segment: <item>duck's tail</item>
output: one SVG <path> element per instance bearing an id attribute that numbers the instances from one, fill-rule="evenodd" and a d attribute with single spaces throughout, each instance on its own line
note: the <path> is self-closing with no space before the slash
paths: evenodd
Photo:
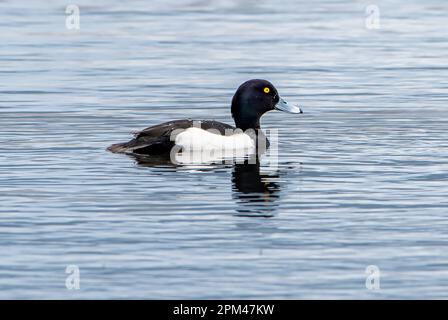
<path id="1" fill-rule="evenodd" d="M 130 147 L 129 142 L 125 143 L 119 143 L 110 145 L 106 150 L 109 151 L 113 153 L 125 153 L 130 151 Z"/>

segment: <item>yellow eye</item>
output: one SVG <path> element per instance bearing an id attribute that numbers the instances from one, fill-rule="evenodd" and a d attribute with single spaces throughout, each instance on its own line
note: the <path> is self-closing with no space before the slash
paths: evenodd
<path id="1" fill-rule="evenodd" d="M 263 90 L 265 94 L 266 92 L 266 94 L 270 92 L 270 88 L 269 87 L 265 87 Z"/>

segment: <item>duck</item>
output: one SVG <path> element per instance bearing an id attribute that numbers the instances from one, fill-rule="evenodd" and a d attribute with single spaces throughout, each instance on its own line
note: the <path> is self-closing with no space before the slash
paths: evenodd
<path id="1" fill-rule="evenodd" d="M 256 150 L 262 140 L 265 147 L 269 148 L 269 141 L 261 130 L 260 119 L 265 113 L 274 110 L 295 114 L 303 113 L 302 108 L 290 104 L 279 95 L 278 91 L 272 83 L 263 79 L 251 79 L 240 85 L 233 96 L 231 103 L 231 114 L 236 126 L 212 120 L 195 120 L 189 119 L 175 120 L 155 125 L 134 133 L 134 138 L 127 142 L 113 144 L 106 149 L 113 153 L 119 153 L 143 155 L 157 155 L 172 154 L 173 151 L 192 150 L 237 149 Z"/>

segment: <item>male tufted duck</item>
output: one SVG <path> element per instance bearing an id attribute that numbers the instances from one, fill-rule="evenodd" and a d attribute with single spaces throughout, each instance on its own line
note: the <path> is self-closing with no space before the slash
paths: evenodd
<path id="1" fill-rule="evenodd" d="M 244 149 L 256 147 L 260 135 L 264 136 L 260 128 L 260 119 L 263 114 L 274 109 L 290 113 L 303 113 L 299 107 L 290 105 L 280 97 L 276 88 L 268 80 L 255 79 L 244 82 L 238 89 L 232 99 L 231 110 L 232 116 L 235 122 L 236 128 L 224 123 L 210 120 L 197 121 L 193 120 L 176 120 L 149 127 L 135 134 L 135 138 L 127 142 L 112 145 L 106 149 L 115 153 L 126 153 L 148 155 L 152 155 L 169 153 L 174 146 L 190 149 L 216 149 L 223 148 Z"/>

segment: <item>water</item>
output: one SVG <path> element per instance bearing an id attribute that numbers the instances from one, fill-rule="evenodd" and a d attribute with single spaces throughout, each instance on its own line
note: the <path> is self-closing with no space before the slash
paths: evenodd
<path id="1" fill-rule="evenodd" d="M 80 31 L 65 29 L 65 2 L 0 1 L 0 298 L 335 298 L 448 298 L 448 162 L 448 90 L 448 53 L 447 5 L 446 1 L 375 1 L 380 10 L 380 29 L 365 28 L 367 1 L 285 1 L 275 4 L 269 1 L 140 1 L 117 3 L 78 0 L 81 12 Z M 109 144 L 129 140 L 130 132 L 169 120 L 183 118 L 211 118 L 232 124 L 228 104 L 237 86 L 249 78 L 265 78 L 273 82 L 288 101 L 303 105 L 303 116 L 270 113 L 263 117 L 263 128 L 280 128 L 279 169 L 271 170 L 263 165 L 231 165 L 176 166 L 142 163 L 123 155 L 111 154 L 104 150 Z M 366 290 L 366 267 L 373 264 L 380 269 L 380 291 Z M 81 283 L 79 291 L 66 289 L 67 265 L 79 266 Z"/>

